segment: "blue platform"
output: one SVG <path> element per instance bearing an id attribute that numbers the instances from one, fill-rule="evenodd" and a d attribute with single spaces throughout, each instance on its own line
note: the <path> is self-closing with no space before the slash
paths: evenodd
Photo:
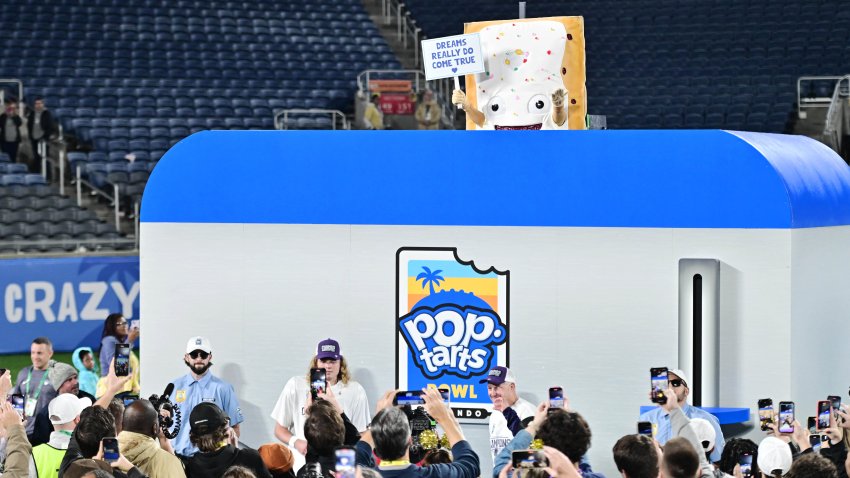
<path id="1" fill-rule="evenodd" d="M 141 222 L 511 226 L 686 228 L 755 228 L 784 229 L 850 225 L 850 168 L 828 147 L 807 137 L 712 130 L 677 130 L 673 131 L 517 131 L 511 132 L 421 131 L 206 131 L 191 136 L 173 147 L 154 170 L 143 199 Z"/>
<path id="2" fill-rule="evenodd" d="M 749 421 L 750 417 L 750 408 L 730 408 L 708 407 L 697 407 L 715 416 L 718 420 L 720 425 L 743 423 Z M 655 406 L 640 406 L 640 413 L 641 415 L 659 407 Z"/>

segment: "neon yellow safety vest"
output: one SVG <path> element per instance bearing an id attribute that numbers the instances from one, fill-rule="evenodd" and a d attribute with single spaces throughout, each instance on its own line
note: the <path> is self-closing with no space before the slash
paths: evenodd
<path id="1" fill-rule="evenodd" d="M 42 444 L 33 448 L 32 456 L 36 467 L 38 478 L 58 478 L 58 472 L 62 461 L 67 450 L 61 449 L 57 449 L 47 444 Z"/>

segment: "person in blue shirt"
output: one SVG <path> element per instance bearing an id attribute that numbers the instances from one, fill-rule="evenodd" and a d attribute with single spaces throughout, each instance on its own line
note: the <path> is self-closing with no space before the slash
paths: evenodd
<path id="1" fill-rule="evenodd" d="M 212 365 L 212 349 L 210 341 L 206 337 L 197 336 L 189 339 L 184 357 L 184 362 L 189 369 L 189 373 L 173 381 L 174 390 L 170 398 L 172 402 L 179 407 L 183 420 L 183 424 L 177 436 L 172 442 L 172 446 L 177 454 L 189 457 L 198 452 L 198 448 L 191 443 L 189 436 L 189 427 L 186 422 L 194 407 L 201 403 L 214 403 L 229 416 L 231 427 L 238 437 L 240 433 L 240 424 L 244 420 L 234 388 L 228 383 L 213 375 L 209 370 Z"/>
<path id="2" fill-rule="evenodd" d="M 689 419 L 700 418 L 707 420 L 714 428 L 716 436 L 713 450 L 710 454 L 710 462 L 714 463 L 720 460 L 724 448 L 725 440 L 719 422 L 715 416 L 701 409 L 695 407 L 687 403 L 689 392 L 688 380 L 687 375 L 681 370 L 675 369 L 668 372 L 668 378 L 670 389 L 674 391 L 679 407 Z M 641 415 L 638 421 L 646 421 L 651 422 L 653 426 L 654 438 L 662 445 L 674 437 L 671 426 L 669 413 L 662 407 L 658 407 Z"/>

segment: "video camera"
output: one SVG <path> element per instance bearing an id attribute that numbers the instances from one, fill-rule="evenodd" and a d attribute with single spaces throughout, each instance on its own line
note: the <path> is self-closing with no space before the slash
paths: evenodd
<path id="1" fill-rule="evenodd" d="M 172 403 L 169 398 L 174 389 L 173 383 L 169 383 L 161 396 L 155 394 L 150 396 L 149 400 L 156 410 L 159 418 L 159 425 L 162 430 L 164 436 L 169 439 L 175 438 L 180 431 L 182 418 L 180 409 L 177 405 Z M 164 417 L 162 410 L 168 411 L 169 415 Z"/>

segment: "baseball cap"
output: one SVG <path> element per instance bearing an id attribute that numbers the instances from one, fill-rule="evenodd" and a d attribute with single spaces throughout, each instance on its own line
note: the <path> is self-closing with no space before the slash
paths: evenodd
<path id="1" fill-rule="evenodd" d="M 63 393 L 51 400 L 48 406 L 48 410 L 50 422 L 54 425 L 61 425 L 69 423 L 79 416 L 84 409 L 91 406 L 93 402 L 88 398 L 80 398 L 70 393 Z"/>
<path id="2" fill-rule="evenodd" d="M 317 349 L 317 357 L 319 360 L 328 359 L 338 360 L 342 357 L 339 344 L 336 340 L 329 338 L 319 342 Z"/>
<path id="3" fill-rule="evenodd" d="M 764 474 L 772 475 L 777 470 L 781 471 L 782 476 L 789 471 L 792 464 L 792 455 L 788 444 L 780 439 L 775 437 L 767 437 L 758 445 L 757 458 L 757 464 Z"/>
<path id="4" fill-rule="evenodd" d="M 217 405 L 211 402 L 202 402 L 194 407 L 190 414 L 190 423 L 191 431 L 196 434 L 206 434 L 228 423 L 229 418 Z"/>
<path id="5" fill-rule="evenodd" d="M 498 366 L 491 369 L 490 370 L 486 379 L 480 380 L 480 383 L 488 383 L 496 385 L 499 385 L 506 382 L 511 383 L 516 383 L 515 377 L 512 371 L 506 367 Z"/>
<path id="6" fill-rule="evenodd" d="M 680 378 L 684 383 L 686 387 L 690 387 L 689 379 L 685 372 L 683 370 L 679 369 L 672 369 L 674 370 L 669 370 L 668 374 L 674 374 Z"/>
<path id="7" fill-rule="evenodd" d="M 715 447 L 716 431 L 709 421 L 701 418 L 695 418 L 690 420 L 690 423 L 698 439 L 702 444 L 705 451 L 709 451 Z"/>
<path id="8" fill-rule="evenodd" d="M 200 350 L 207 353 L 211 353 L 212 349 L 210 341 L 205 337 L 200 336 L 196 336 L 189 339 L 187 343 L 186 349 L 186 353 L 188 354 L 196 350 Z"/>
<path id="9" fill-rule="evenodd" d="M 292 469 L 294 462 L 291 450 L 279 443 L 270 443 L 259 446 L 258 451 L 260 456 L 267 469 L 273 473 L 289 472 Z"/>

